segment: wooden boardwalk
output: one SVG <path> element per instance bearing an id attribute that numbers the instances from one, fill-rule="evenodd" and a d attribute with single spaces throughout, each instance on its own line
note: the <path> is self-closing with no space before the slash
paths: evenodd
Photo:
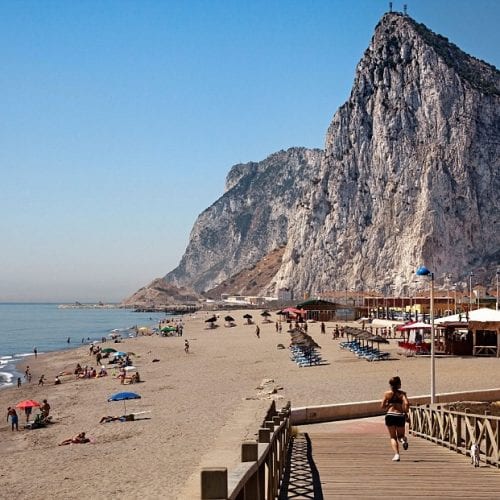
<path id="1" fill-rule="evenodd" d="M 295 440 L 290 457 L 290 468 L 285 476 L 285 490 L 280 499 L 332 499 L 413 498 L 439 498 L 500 499 L 500 470 L 482 464 L 480 468 L 473 468 L 469 458 L 420 438 L 409 436 L 409 449 L 401 452 L 401 462 L 392 462 L 393 455 L 386 430 L 380 418 L 300 427 L 301 434 Z"/>

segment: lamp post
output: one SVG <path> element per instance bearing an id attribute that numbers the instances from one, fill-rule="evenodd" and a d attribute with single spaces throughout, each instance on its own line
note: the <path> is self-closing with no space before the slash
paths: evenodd
<path id="1" fill-rule="evenodd" d="M 469 274 L 469 312 L 472 311 L 472 297 L 473 293 L 472 288 L 472 281 L 473 273 L 472 270 Z"/>
<path id="2" fill-rule="evenodd" d="M 447 273 L 445 276 L 444 280 L 445 282 L 447 294 L 447 311 L 446 315 L 449 315 L 450 313 L 450 286 L 451 274 Z"/>
<path id="3" fill-rule="evenodd" d="M 497 268 L 496 273 L 496 311 L 500 310 L 499 309 L 499 284 L 500 268 Z"/>
<path id="4" fill-rule="evenodd" d="M 431 367 L 430 371 L 431 381 L 430 400 L 431 404 L 435 404 L 435 346 L 434 323 L 434 272 L 429 271 L 426 267 L 422 266 L 417 269 L 416 274 L 418 276 L 429 276 L 431 280 L 430 297 L 430 312 L 431 334 Z"/>

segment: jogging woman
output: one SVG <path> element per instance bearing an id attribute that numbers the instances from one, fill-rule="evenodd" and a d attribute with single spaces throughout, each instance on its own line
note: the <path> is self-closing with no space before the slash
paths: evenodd
<path id="1" fill-rule="evenodd" d="M 389 384 L 391 389 L 385 392 L 381 405 L 382 409 L 386 410 L 385 421 L 390 436 L 391 446 L 395 454 L 392 461 L 400 461 L 399 446 L 399 442 L 401 442 L 404 450 L 408 450 L 408 442 L 405 436 L 405 430 L 406 414 L 409 408 L 409 402 L 406 393 L 401 390 L 401 379 L 397 376 L 390 379 Z"/>

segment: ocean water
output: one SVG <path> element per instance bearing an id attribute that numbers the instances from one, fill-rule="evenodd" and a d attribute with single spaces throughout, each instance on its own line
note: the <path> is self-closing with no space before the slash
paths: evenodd
<path id="1" fill-rule="evenodd" d="M 75 348 L 93 341 L 109 335 L 111 330 L 119 329 L 123 335 L 128 335 L 134 326 L 157 326 L 159 320 L 166 317 L 164 313 L 139 313 L 126 309 L 104 309 L 94 308 L 66 309 L 58 308 L 58 304 L 28 304 L 0 303 L 0 388 L 14 384 L 19 375 L 15 370 L 15 364 L 24 358 L 33 355 L 34 347 L 40 353 L 65 349 Z"/>

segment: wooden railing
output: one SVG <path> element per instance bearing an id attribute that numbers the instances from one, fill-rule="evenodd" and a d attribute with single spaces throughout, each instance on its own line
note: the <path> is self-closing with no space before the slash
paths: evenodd
<path id="1" fill-rule="evenodd" d="M 444 409 L 440 406 L 433 408 L 428 405 L 423 406 L 411 406 L 410 411 L 410 434 L 424 438 L 462 454 L 470 456 L 470 450 L 473 443 L 478 444 L 480 449 L 480 460 L 486 463 L 500 468 L 500 417 L 487 414 L 483 415 L 473 414 L 468 411 L 462 412 Z"/>
<path id="2" fill-rule="evenodd" d="M 228 468 L 204 468 L 201 472 L 201 499 L 258 500 L 269 500 L 274 499 L 278 496 L 286 462 L 287 455 L 291 437 L 290 408 L 290 402 L 282 410 L 276 411 L 274 401 L 258 433 L 258 440 L 242 442 L 241 453 L 242 463 L 228 473 Z"/>

